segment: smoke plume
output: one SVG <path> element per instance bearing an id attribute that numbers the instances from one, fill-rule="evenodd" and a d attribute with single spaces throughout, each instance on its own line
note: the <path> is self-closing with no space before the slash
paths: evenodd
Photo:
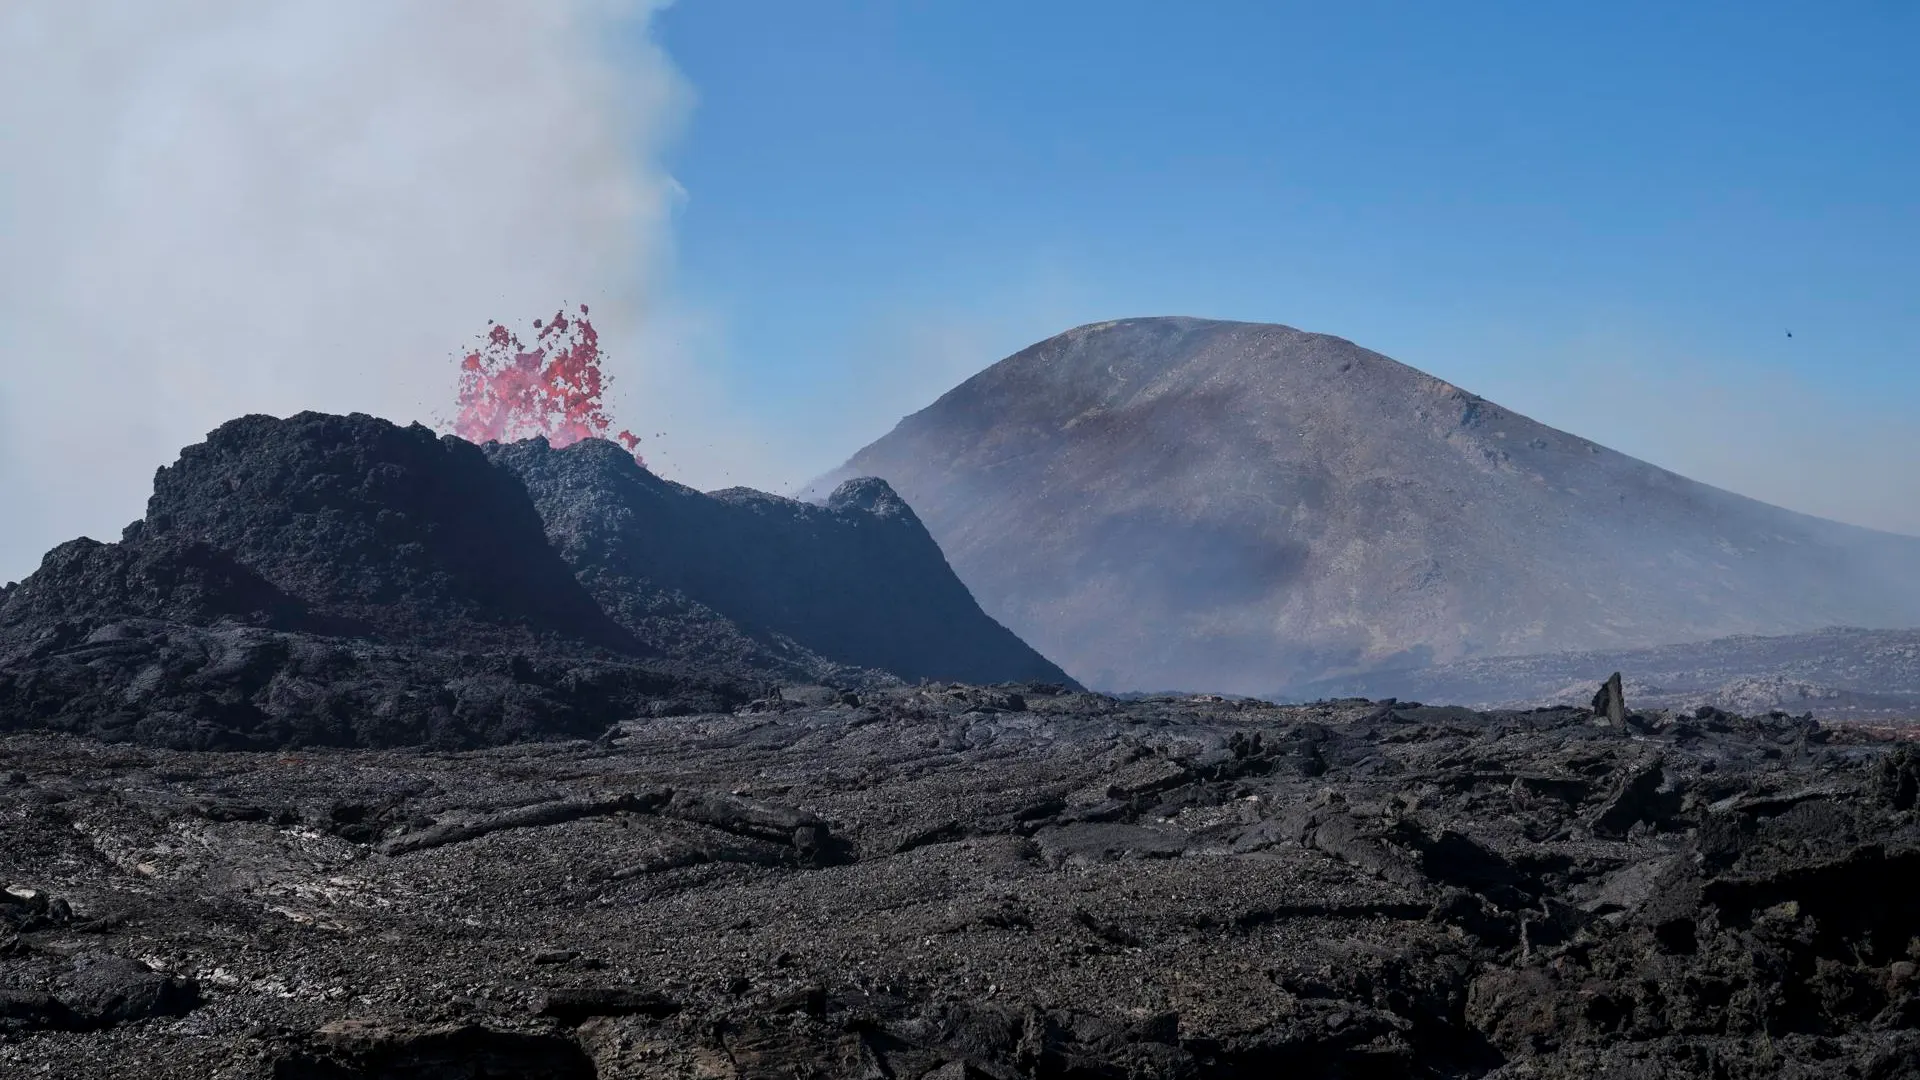
<path id="1" fill-rule="evenodd" d="M 570 305 L 590 304 L 617 370 L 658 292 L 676 186 L 658 162 L 684 111 L 685 88 L 648 31 L 661 0 L 123 0 L 12 0 L 0 9 L 0 468 L 0 580 L 25 575 L 48 546 L 82 533 L 109 540 L 141 512 L 153 469 L 224 420 L 249 412 L 356 411 L 429 424 L 451 412 L 461 354 L 492 318 L 514 323 Z"/>

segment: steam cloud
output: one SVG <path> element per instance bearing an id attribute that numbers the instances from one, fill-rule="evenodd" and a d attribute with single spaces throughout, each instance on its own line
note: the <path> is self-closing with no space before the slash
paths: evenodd
<path id="1" fill-rule="evenodd" d="M 0 580 L 24 576 L 47 547 L 82 533 L 109 540 L 142 511 L 154 468 L 225 420 L 248 412 L 355 411 L 431 423 L 451 412 L 457 356 L 492 319 L 529 320 L 567 304 L 590 303 L 618 370 L 659 286 L 676 186 L 657 161 L 688 100 L 678 76 L 646 31 L 662 0 L 12 0 L 0 8 L 0 523 Z"/>

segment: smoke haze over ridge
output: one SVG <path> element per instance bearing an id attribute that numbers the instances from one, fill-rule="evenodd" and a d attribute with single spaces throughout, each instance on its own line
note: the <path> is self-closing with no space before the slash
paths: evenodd
<path id="1" fill-rule="evenodd" d="M 26 575 L 44 550 L 81 532 L 108 540 L 142 511 L 154 469 L 222 421 L 248 412 L 357 411 L 428 424 L 451 411 L 455 354 L 494 318 L 517 323 L 587 302 L 608 343 L 617 417 L 645 427 L 653 418 L 617 408 L 625 393 L 660 387 L 659 373 L 629 374 L 662 272 L 677 185 L 658 163 L 690 95 L 647 31 L 658 0 L 431 0 L 427 2 L 202 0 L 165 4 L 23 0 L 0 12 L 0 337 L 5 343 L 0 398 L 0 580 Z"/>
<path id="2" fill-rule="evenodd" d="M 1368 201 L 1308 219 L 1338 230 L 1288 234 L 1285 207 L 1160 198 L 1152 169 L 1087 232 L 1061 216 L 1080 180 L 1022 125 L 1057 105 L 1110 132 L 1083 152 L 1115 182 L 1137 172 L 1135 123 L 1108 82 L 1019 83 L 1047 65 L 984 65 L 968 37 L 932 34 L 972 90 L 941 97 L 908 76 L 852 62 L 902 41 L 853 33 L 845 23 L 770 7 L 749 27 L 720 4 L 667 6 L 660 0 L 169 1 L 8 0 L 0 20 L 0 581 L 26 575 L 47 547 L 82 533 L 109 540 L 141 510 L 152 470 L 217 424 L 245 411 L 353 410 L 427 422 L 452 411 L 455 355 L 494 317 L 519 324 L 585 301 L 606 340 L 615 421 L 642 434 L 648 464 L 694 486 L 800 487 L 991 361 L 1078 323 L 1167 312 L 1281 322 L 1350 336 L 1553 425 L 1697 479 L 1810 513 L 1920 535 L 1920 436 L 1907 421 L 1912 320 L 1890 321 L 1873 298 L 1895 292 L 1914 246 L 1899 242 L 1904 214 L 1791 225 L 1751 278 L 1709 260 L 1694 277 L 1750 298 L 1724 311 L 1663 281 L 1658 269 L 1693 257 L 1754 261 L 1725 235 L 1673 232 L 1664 250 L 1554 295 L 1511 288 L 1528 252 L 1449 246 L 1449 216 L 1426 206 L 1384 234 L 1431 252 L 1476 252 L 1479 270 L 1433 274 L 1368 232 Z M 961 5 L 945 12 L 1004 45 L 1081 64 L 1104 63 L 1064 7 L 1015 37 Z M 1251 125 L 1241 81 L 1191 80 L 1170 68 L 1135 91 L 1187 94 L 1180 123 Z M 1413 152 L 1392 136 L 1403 109 L 1305 99 L 1298 117 L 1340 124 L 1348 151 Z M 660 163 L 693 95 L 657 42 L 662 34 L 703 90 L 697 137 L 673 156 L 699 211 L 668 225 L 682 192 Z M 1861 171 L 1842 153 L 1821 203 L 1871 209 L 1902 173 Z M 1128 46 L 1156 56 L 1169 31 L 1212 42 L 1206 19 L 1154 20 Z M 1245 264 L 1180 241 L 1186 227 L 1233 231 L 1230 252 L 1268 252 Z M 993 189 L 976 122 L 1030 187 Z M 1606 234 L 1554 236 L 1553 257 L 1609 258 Z M 1825 246 L 1854 234 L 1879 237 L 1865 262 L 1820 262 Z M 955 193 L 980 202 L 996 225 L 912 208 L 950 205 Z M 1468 116 L 1479 88 L 1439 85 L 1433 100 Z M 1857 306 L 1819 307 L 1813 283 L 1839 280 Z M 665 274 L 673 232 L 699 254 Z M 1613 206 L 1554 188 L 1543 205 Z M 1318 62 L 1364 71 L 1332 43 Z M 1195 180 L 1226 183 L 1245 170 L 1199 169 Z M 990 90 L 1005 111 L 967 119 Z M 1253 227 L 1268 230 L 1288 243 L 1244 243 Z M 1741 115 L 1709 100 L 1690 116 Z M 1386 64 L 1371 33 L 1361 60 Z M 1138 228 L 1167 212 L 1182 228 Z M 1672 299 L 1667 316 L 1635 292 Z M 905 114 L 924 147 L 889 119 Z"/>

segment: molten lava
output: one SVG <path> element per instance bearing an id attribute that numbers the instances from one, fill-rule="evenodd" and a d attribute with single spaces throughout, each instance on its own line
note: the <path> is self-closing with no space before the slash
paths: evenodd
<path id="1" fill-rule="evenodd" d="M 601 398 L 610 380 L 601 369 L 602 352 L 586 306 L 580 305 L 577 317 L 568 318 L 562 310 L 549 321 L 532 323 L 537 333 L 530 349 L 506 326 L 490 322 L 481 347 L 466 354 L 461 361 L 458 397 L 459 412 L 452 425 L 455 434 L 472 442 L 511 441 L 541 435 L 557 448 L 592 437 L 617 439 L 644 465 L 636 446 L 641 438 L 626 429 L 610 435 L 611 422 Z"/>

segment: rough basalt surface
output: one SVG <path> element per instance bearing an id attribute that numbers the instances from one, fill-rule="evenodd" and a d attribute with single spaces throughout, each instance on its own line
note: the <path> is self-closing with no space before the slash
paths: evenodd
<path id="1" fill-rule="evenodd" d="M 449 752 L 359 749 L 224 753 L 143 748 L 46 733 L 0 737 L 0 955 L 0 1075 L 276 1078 L 963 1077 L 1920 1077 L 1920 758 L 1909 748 L 1789 716 L 1641 715 L 1606 724 L 1584 709 L 1497 713 L 1355 699 L 1292 707 L 1195 697 L 1123 701 L 1036 685 L 934 685 L 867 692 L 797 686 L 729 711 L 630 721 L 609 738 Z"/>
<path id="2" fill-rule="evenodd" d="M 338 628 L 362 637 L 412 646 L 519 648 L 554 642 L 602 647 L 619 653 L 644 654 L 647 650 L 618 627 L 572 579 L 571 571 L 545 541 L 543 524 L 520 482 L 491 465 L 479 447 L 416 425 L 402 427 L 370 417 L 303 413 L 287 419 L 251 415 L 224 424 L 157 473 L 146 515 L 127 538 L 136 544 L 149 537 L 198 543 L 227 555 Z"/>

